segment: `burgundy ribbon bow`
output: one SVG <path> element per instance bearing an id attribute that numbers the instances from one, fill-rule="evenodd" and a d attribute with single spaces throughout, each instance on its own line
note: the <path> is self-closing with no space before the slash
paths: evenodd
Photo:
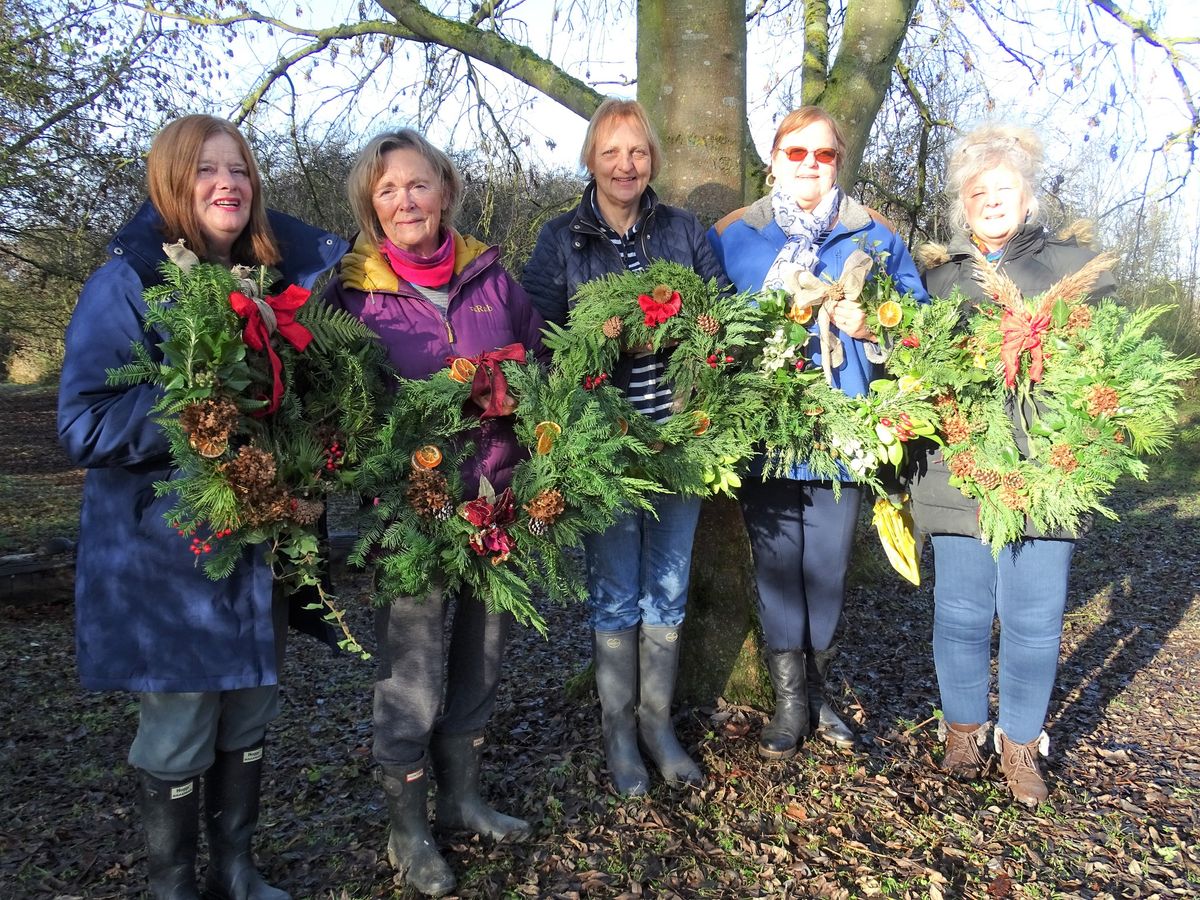
<path id="1" fill-rule="evenodd" d="M 1021 354 L 1026 351 L 1030 353 L 1029 376 L 1031 382 L 1040 382 L 1043 374 L 1044 357 L 1042 334 L 1050 328 L 1051 318 L 1048 310 L 1039 309 L 1035 314 L 1019 307 L 1005 309 L 1001 317 L 1000 325 L 1002 336 L 1000 355 L 1004 365 L 1006 387 L 1014 386 L 1019 367 Z"/>
<path id="2" fill-rule="evenodd" d="M 232 309 L 247 321 L 243 331 L 243 339 L 247 346 L 256 351 L 266 351 L 272 374 L 272 393 L 268 406 L 252 414 L 258 417 L 265 416 L 277 410 L 281 402 L 284 390 L 282 379 L 282 362 L 270 344 L 270 333 L 274 330 L 298 351 L 303 352 L 313 338 L 309 330 L 295 321 L 295 313 L 309 299 L 310 291 L 297 285 L 289 285 L 283 293 L 257 301 L 239 292 L 232 292 L 229 299 Z M 265 320 L 260 304 L 270 309 L 275 321 L 272 329 Z"/>
<path id="3" fill-rule="evenodd" d="M 525 349 L 520 342 L 510 344 L 497 350 L 484 352 L 470 359 L 476 367 L 472 383 L 469 400 L 473 402 L 482 410 L 479 418 L 500 417 L 512 414 L 516 408 L 516 402 L 508 393 L 508 385 L 499 363 L 510 360 L 523 364 L 527 361 Z"/>

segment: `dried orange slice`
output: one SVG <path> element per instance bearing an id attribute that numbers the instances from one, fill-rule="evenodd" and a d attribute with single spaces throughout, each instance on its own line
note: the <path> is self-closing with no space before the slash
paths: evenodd
<path id="1" fill-rule="evenodd" d="M 534 431 L 537 441 L 536 450 L 539 455 L 544 455 L 549 453 L 557 436 L 562 433 L 562 427 L 556 423 L 551 421 L 543 421 L 536 425 Z"/>
<path id="2" fill-rule="evenodd" d="M 797 324 L 805 325 L 812 319 L 813 307 L 809 306 L 801 308 L 794 305 L 789 308 L 786 316 L 789 320 Z"/>
<path id="3" fill-rule="evenodd" d="M 449 377 L 453 380 L 460 383 L 468 383 L 472 381 L 477 367 L 471 360 L 463 357 L 458 357 L 453 360 L 450 366 Z"/>
<path id="4" fill-rule="evenodd" d="M 889 300 L 880 305 L 878 313 L 879 322 L 882 327 L 889 328 L 894 327 L 899 324 L 902 318 L 902 310 L 900 304 L 893 300 Z"/>
<path id="5" fill-rule="evenodd" d="M 695 422 L 695 427 L 693 431 L 694 435 L 698 436 L 702 435 L 708 430 L 711 425 L 711 419 L 704 413 L 698 411 L 692 414 Z"/>
<path id="6" fill-rule="evenodd" d="M 432 469 L 437 467 L 442 462 L 443 456 L 441 449 L 434 445 L 423 445 L 413 452 L 411 459 L 412 466 L 423 469 Z"/>

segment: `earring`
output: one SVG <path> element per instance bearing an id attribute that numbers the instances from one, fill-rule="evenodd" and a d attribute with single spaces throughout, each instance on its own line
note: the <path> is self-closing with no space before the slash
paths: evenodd
<path id="1" fill-rule="evenodd" d="M 773 171 L 768 171 L 766 176 L 765 181 L 766 186 L 771 187 L 775 184 L 776 178 Z"/>

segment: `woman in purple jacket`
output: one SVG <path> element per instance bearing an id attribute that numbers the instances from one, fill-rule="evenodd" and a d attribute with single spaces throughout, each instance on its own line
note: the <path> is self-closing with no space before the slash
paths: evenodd
<path id="1" fill-rule="evenodd" d="M 534 356 L 544 355 L 539 335 L 544 323 L 524 292 L 499 263 L 499 250 L 458 233 L 449 225 L 462 194 L 462 181 L 449 158 L 412 129 L 378 135 L 360 153 L 349 176 L 348 194 L 361 232 L 326 291 L 327 301 L 354 314 L 379 335 L 394 367 L 403 378 L 423 379 L 445 367 L 449 358 L 475 355 L 519 342 Z M 479 793 L 483 730 L 493 710 L 511 614 L 488 612 L 479 598 L 459 595 L 447 644 L 444 622 L 449 600 L 438 589 L 425 597 L 399 597 L 376 613 L 379 664 L 374 697 L 374 755 L 381 768 L 390 815 L 389 859 L 412 887 L 429 896 L 441 896 L 455 887 L 455 877 L 433 843 L 427 818 L 426 761 L 431 761 L 437 785 L 437 820 L 440 827 L 462 829 L 497 839 L 526 837 L 531 826 L 486 806 Z M 488 418 L 471 437 L 478 449 L 463 477 L 466 485 L 486 476 L 498 492 L 505 489 L 522 454 L 509 420 Z"/>

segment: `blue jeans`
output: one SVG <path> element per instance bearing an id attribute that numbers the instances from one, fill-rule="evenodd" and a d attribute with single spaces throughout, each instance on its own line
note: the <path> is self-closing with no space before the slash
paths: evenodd
<path id="1" fill-rule="evenodd" d="M 584 537 L 593 629 L 602 632 L 622 631 L 638 626 L 639 622 L 654 626 L 678 626 L 684 619 L 693 542 L 701 502 L 700 498 L 660 495 L 651 500 L 657 519 L 651 513 L 637 512 L 622 516 L 605 532 Z"/>
<path id="2" fill-rule="evenodd" d="M 935 568 L 934 655 L 944 717 L 948 723 L 979 724 L 989 721 L 989 693 L 993 619 L 1000 617 L 998 724 L 1013 742 L 1028 743 L 1041 733 L 1056 675 L 1070 561 L 1074 547 L 1073 541 L 1033 539 L 1004 547 L 996 561 L 989 546 L 972 537 L 937 534 L 932 538 Z"/>
<path id="3" fill-rule="evenodd" d="M 846 578 L 861 499 L 861 487 L 843 483 L 840 499 L 836 499 L 830 483 L 770 478 L 746 480 L 739 496 L 753 554 L 764 640 L 771 651 L 826 650 L 831 646 L 844 604 Z"/>

